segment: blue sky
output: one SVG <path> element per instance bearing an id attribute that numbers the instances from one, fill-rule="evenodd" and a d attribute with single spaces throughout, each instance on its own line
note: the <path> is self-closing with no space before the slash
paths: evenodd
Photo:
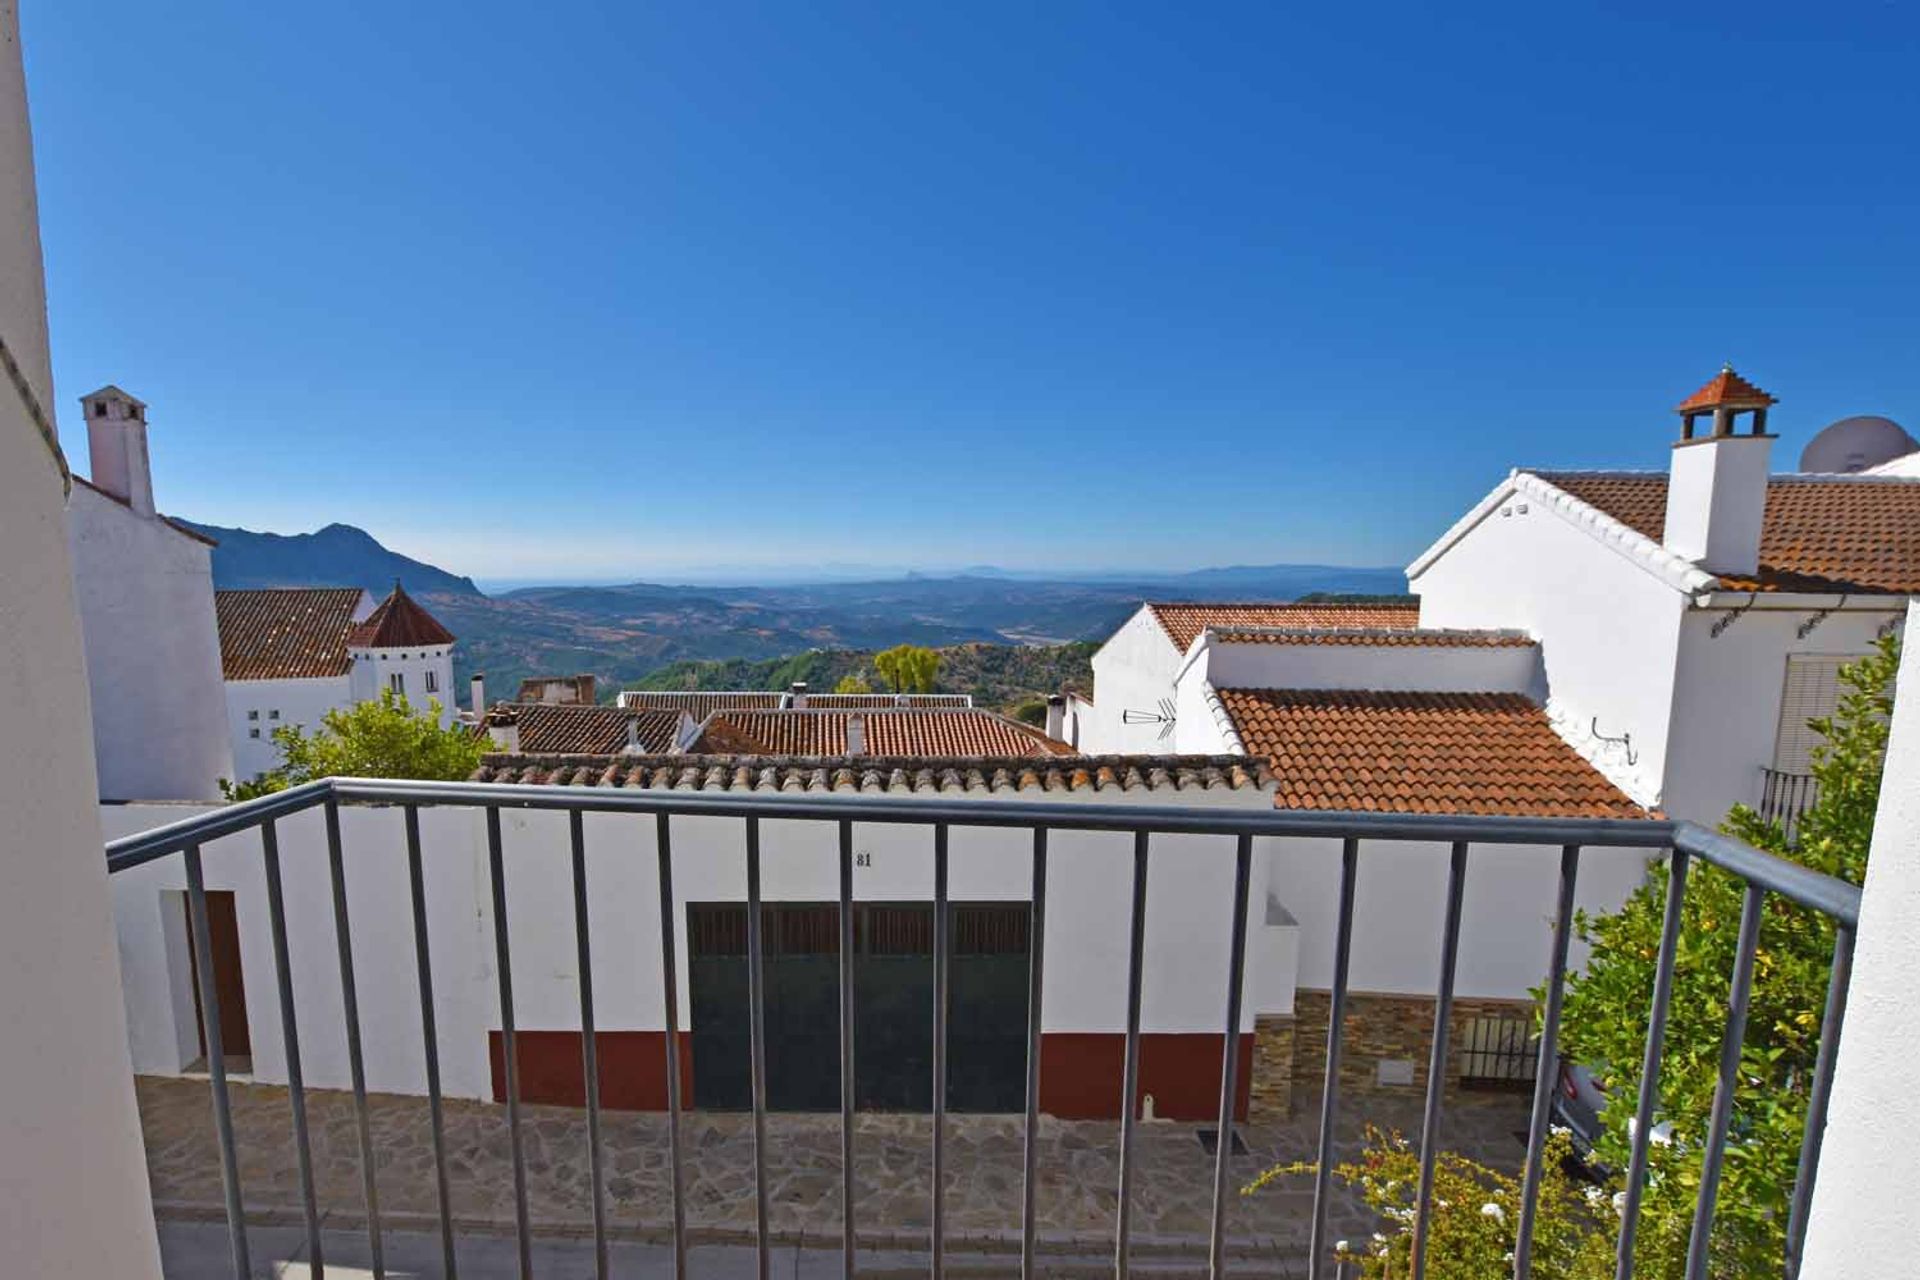
<path id="1" fill-rule="evenodd" d="M 77 395 L 110 380 L 149 401 L 160 503 L 196 520 L 294 532 L 342 519 L 405 551 L 481 577 L 668 577 L 728 566 L 1176 567 L 1281 561 L 1404 563 L 1513 464 L 1664 467 L 1674 404 L 1728 360 L 1779 396 L 1780 466 L 1833 417 L 1882 411 L 1920 428 L 1920 162 L 1920 19 L 1896 6 L 1741 6 L 1623 17 L 1559 6 L 613 5 L 156 3 L 61 0 L 24 13 L 61 418 L 77 453 Z"/>

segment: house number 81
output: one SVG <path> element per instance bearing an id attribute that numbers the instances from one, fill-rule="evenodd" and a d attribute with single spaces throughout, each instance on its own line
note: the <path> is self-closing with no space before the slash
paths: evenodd
<path id="1" fill-rule="evenodd" d="M 870 867 L 872 864 L 872 854 L 869 852 L 858 852 L 855 856 L 855 865 L 859 867 Z"/>

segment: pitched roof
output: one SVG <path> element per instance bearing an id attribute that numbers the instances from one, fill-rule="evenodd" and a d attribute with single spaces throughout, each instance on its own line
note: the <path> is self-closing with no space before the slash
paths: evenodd
<path id="1" fill-rule="evenodd" d="M 347 635 L 363 594 L 359 588 L 280 588 L 272 589 L 215 591 L 215 601 L 224 679 L 231 681 L 336 677 L 347 674 L 352 664 L 347 651 Z"/>
<path id="2" fill-rule="evenodd" d="M 1920 592 L 1920 481 L 1897 477 L 1777 475 L 1769 481 L 1760 548 L 1760 572 L 1756 578 L 1720 577 L 1722 587 L 1732 590 L 1840 592 L 1905 594 Z M 1657 543 L 1664 537 L 1668 476 L 1658 472 L 1537 472 L 1538 477 Z"/>
<path id="3" fill-rule="evenodd" d="M 1150 790 L 1207 791 L 1271 788 L 1272 779 L 1262 761 L 1236 756 L 954 757 L 921 756 L 895 757 L 867 756 L 814 759 L 752 758 L 730 755 L 599 756 L 552 756 L 489 754 L 471 777 L 471 781 L 531 785 L 544 784 L 712 791 L 903 793 L 1101 792 Z"/>
<path id="4" fill-rule="evenodd" d="M 1473 629 L 1410 629 L 1371 627 L 1311 628 L 1209 628 L 1217 641 L 1225 643 L 1446 648 L 1477 647 L 1531 647 L 1536 643 L 1529 635 L 1516 630 Z"/>
<path id="5" fill-rule="evenodd" d="M 1277 780 L 1276 806 L 1288 808 L 1455 814 L 1643 818 L 1648 812 L 1621 792 L 1556 734 L 1542 709 L 1520 694 L 1250 689 L 1219 689 L 1216 694 L 1250 753 L 1267 757 Z"/>
<path id="6" fill-rule="evenodd" d="M 862 694 L 814 693 L 807 695 L 807 708 L 830 710 L 909 708 L 972 708 L 972 697 L 968 694 L 897 694 L 876 692 Z"/>
<path id="7" fill-rule="evenodd" d="M 642 752 L 665 753 L 677 746 L 680 711 L 624 708 L 583 704 L 520 703 L 499 703 L 488 711 L 489 718 L 503 712 L 511 713 L 517 725 L 521 751 L 540 754 L 618 754 L 629 746 L 629 722 Z M 475 728 L 476 736 L 486 736 L 484 724 Z"/>
<path id="8" fill-rule="evenodd" d="M 1146 605 L 1177 648 L 1184 653 L 1204 629 L 1373 627 L 1378 628 L 1412 628 L 1418 624 L 1418 605 L 1150 602 Z"/>
<path id="9" fill-rule="evenodd" d="M 354 647 L 377 648 L 446 645 L 454 643 L 455 637 L 423 608 L 410 598 L 396 580 L 393 590 L 364 621 L 355 626 L 347 641 Z"/>
<path id="10" fill-rule="evenodd" d="M 159 514 L 157 518 L 164 524 L 185 536 L 210 547 L 219 546 L 216 540 L 171 517 Z M 75 475 L 70 477 L 74 483 L 131 511 L 131 505 L 127 499 L 112 493 L 84 477 Z"/>
<path id="11" fill-rule="evenodd" d="M 890 756 L 1013 757 L 1073 754 L 1071 747 L 1032 727 L 994 713 L 975 709 L 886 709 L 857 712 L 798 710 L 755 711 L 749 710 L 718 711 L 708 718 L 690 749 L 697 752 L 774 756 L 829 757 L 848 753 L 848 723 L 857 717 L 862 721 L 862 755 Z"/>
<path id="12" fill-rule="evenodd" d="M 1705 384 L 1676 407 L 1676 412 L 1683 414 L 1697 413 L 1720 407 L 1739 408 L 1762 408 L 1778 403 L 1778 399 L 1737 374 L 1729 364 Z"/>
<path id="13" fill-rule="evenodd" d="M 703 721 L 716 711 L 726 709 L 777 709 L 785 705 L 787 694 L 773 691 L 669 691 L 623 690 L 617 696 L 617 704 L 624 707 L 685 710 L 697 721 Z"/>

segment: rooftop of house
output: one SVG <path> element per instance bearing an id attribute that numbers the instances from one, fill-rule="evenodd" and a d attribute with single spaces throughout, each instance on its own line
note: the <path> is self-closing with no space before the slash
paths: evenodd
<path id="1" fill-rule="evenodd" d="M 590 705 L 596 702 L 596 677 L 590 673 L 564 676 L 539 676 L 522 679 L 516 701 L 522 703 L 582 704 Z"/>
<path id="2" fill-rule="evenodd" d="M 1442 648 L 1481 647 L 1531 647 L 1537 642 L 1522 631 L 1498 629 L 1431 629 L 1388 627 L 1210 627 L 1205 628 L 1218 643 L 1235 644 L 1319 645 Z"/>
<path id="3" fill-rule="evenodd" d="M 390 648 L 447 645 L 454 643 L 455 637 L 427 611 L 408 596 L 397 579 L 392 591 L 362 622 L 354 626 L 347 639 L 349 646 L 360 648 Z"/>
<path id="4" fill-rule="evenodd" d="M 1347 628 L 1410 629 L 1418 624 L 1418 605 L 1256 603 L 1148 602 L 1147 607 L 1178 650 L 1184 653 L 1204 629 L 1295 628 L 1339 629 Z"/>
<path id="5" fill-rule="evenodd" d="M 794 708 L 795 695 L 791 692 L 765 691 L 668 691 L 624 690 L 617 695 L 618 705 L 685 710 L 699 722 L 718 710 L 777 710 Z M 874 692 L 855 694 L 825 693 L 806 693 L 806 709 L 836 710 L 951 707 L 970 708 L 973 700 L 968 694 L 899 694 Z"/>
<path id="6" fill-rule="evenodd" d="M 539 754 L 616 754 L 636 745 L 641 752 L 653 754 L 671 752 L 677 745 L 682 712 L 668 710 L 590 705 L 531 702 L 497 703 L 473 730 L 476 736 L 486 736 L 488 723 L 517 725 L 520 751 Z"/>
<path id="7" fill-rule="evenodd" d="M 1649 813 L 1614 786 L 1556 733 L 1543 710 L 1521 694 L 1226 688 L 1215 692 L 1247 752 L 1267 760 L 1277 781 L 1276 806 L 1284 808 L 1422 813 L 1638 819 Z"/>
<path id="8" fill-rule="evenodd" d="M 708 754 L 645 756 L 489 754 L 470 779 L 477 782 L 721 791 L 898 793 L 1117 792 L 1149 790 L 1203 791 L 1272 789 L 1273 779 L 1262 761 L 1239 756 L 846 756 L 805 759 Z"/>
<path id="9" fill-rule="evenodd" d="M 1759 574 L 1753 579 L 1721 575 L 1721 587 L 1738 591 L 1788 591 L 1910 594 L 1920 592 L 1920 480 L 1894 476 L 1786 474 L 1772 477 L 1768 486 L 1761 537 Z M 1668 473 L 1620 471 L 1536 471 L 1531 474 L 1658 544 L 1664 537 L 1668 486 Z"/>
<path id="10" fill-rule="evenodd" d="M 364 593 L 360 588 L 275 588 L 216 591 L 215 596 L 223 675 L 229 681 L 342 677 L 352 668 L 346 640 Z"/>
<path id="11" fill-rule="evenodd" d="M 995 713 L 971 708 L 918 709 L 888 708 L 855 712 L 805 709 L 716 711 L 705 721 L 690 751 L 734 755 L 820 757 L 855 756 L 1004 757 L 1057 756 L 1072 755 L 1072 748 L 1036 728 Z M 850 727 L 857 720 L 860 724 L 861 742 L 858 750 L 850 753 Z"/>

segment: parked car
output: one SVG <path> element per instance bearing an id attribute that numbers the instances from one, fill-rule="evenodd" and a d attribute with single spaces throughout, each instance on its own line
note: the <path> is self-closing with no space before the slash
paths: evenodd
<path id="1" fill-rule="evenodd" d="M 1609 1177 L 1610 1169 L 1594 1160 L 1593 1150 L 1602 1132 L 1600 1113 L 1607 1103 L 1607 1095 L 1591 1069 L 1562 1057 L 1558 1064 L 1551 1106 L 1552 1122 L 1570 1131 L 1574 1152 L 1574 1167 L 1569 1168 L 1568 1173 L 1597 1182 Z"/>

